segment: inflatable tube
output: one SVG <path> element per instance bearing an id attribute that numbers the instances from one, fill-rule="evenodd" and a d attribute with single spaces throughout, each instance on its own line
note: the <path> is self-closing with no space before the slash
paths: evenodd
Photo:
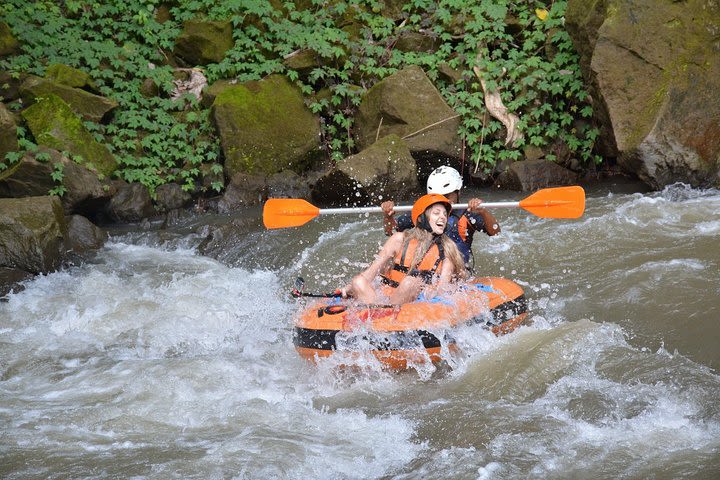
<path id="1" fill-rule="evenodd" d="M 521 325 L 527 315 L 527 304 L 522 288 L 511 280 L 495 277 L 474 278 L 460 286 L 458 292 L 446 297 L 437 297 L 430 300 L 420 300 L 402 305 L 363 305 L 340 299 L 331 299 L 311 304 L 300 313 L 294 327 L 294 344 L 300 356 L 311 361 L 330 356 L 338 350 L 361 353 L 370 352 L 387 367 L 398 370 L 407 369 L 408 363 L 439 362 L 443 347 L 452 352 L 457 349 L 452 336 L 452 329 L 461 325 L 482 324 L 498 335 L 509 333 Z"/>

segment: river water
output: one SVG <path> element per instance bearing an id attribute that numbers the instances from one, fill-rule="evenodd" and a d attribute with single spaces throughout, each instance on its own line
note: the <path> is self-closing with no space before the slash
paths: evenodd
<path id="1" fill-rule="evenodd" d="M 26 282 L 26 289 L 0 304 L 0 477 L 10 479 L 120 478 L 277 479 L 548 479 L 707 479 L 720 477 L 720 192 L 674 185 L 661 192 L 641 193 L 609 183 L 589 190 L 586 214 L 579 220 L 544 220 L 518 210 L 495 210 L 503 229 L 499 236 L 477 238 L 474 253 L 477 273 L 512 278 L 523 286 L 530 301 L 530 322 L 509 336 L 495 337 L 476 326 L 455 333 L 463 352 L 437 367 L 418 365 L 402 374 L 383 371 L 371 358 L 359 360 L 357 369 L 339 369 L 332 359 L 315 366 L 300 359 L 292 345 L 292 319 L 301 307 L 288 293 L 296 276 L 304 276 L 308 291 L 331 291 L 367 263 L 384 238 L 378 216 L 324 216 L 300 228 L 268 231 L 261 228 L 259 207 L 229 217 L 206 215 L 178 219 L 173 226 L 115 230 L 108 245 L 95 255 L 61 271 Z M 523 196 L 507 192 L 477 191 L 488 200 L 518 200 Z"/>

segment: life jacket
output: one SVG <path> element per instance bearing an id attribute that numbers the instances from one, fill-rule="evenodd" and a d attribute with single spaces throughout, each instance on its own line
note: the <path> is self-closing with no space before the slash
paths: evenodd
<path id="1" fill-rule="evenodd" d="M 439 270 L 445 258 L 444 249 L 442 245 L 442 236 L 436 236 L 430 247 L 416 267 L 411 269 L 409 264 L 413 259 L 418 246 L 418 240 L 412 238 L 405 243 L 403 249 L 396 254 L 393 265 L 388 273 L 382 276 L 382 282 L 394 288 L 398 287 L 400 283 L 407 275 L 419 277 L 427 284 L 431 284 L 434 276 Z"/>

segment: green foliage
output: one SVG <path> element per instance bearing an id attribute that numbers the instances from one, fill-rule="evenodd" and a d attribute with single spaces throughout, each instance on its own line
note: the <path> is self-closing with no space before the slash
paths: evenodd
<path id="1" fill-rule="evenodd" d="M 56 162 L 53 166 L 53 170 L 51 173 L 51 177 L 56 184 L 47 194 L 50 195 L 62 197 L 66 192 L 66 188 L 63 183 L 64 175 L 64 164 L 61 162 Z"/>
<path id="2" fill-rule="evenodd" d="M 152 189 L 165 182 L 179 181 L 187 191 L 195 190 L 203 171 L 218 175 L 222 161 L 218 139 L 209 118 L 209 111 L 191 98 L 169 99 L 173 87 L 172 51 L 184 21 L 191 19 L 229 20 L 233 26 L 234 45 L 220 62 L 203 68 L 210 83 L 220 79 L 257 80 L 274 73 L 284 74 L 302 89 L 310 109 L 322 117 L 324 146 L 330 158 L 338 159 L 355 152 L 352 122 L 363 93 L 379 81 L 409 65 L 421 66 L 462 119 L 460 132 L 477 166 L 488 170 L 501 159 L 519 159 L 526 144 L 547 148 L 561 142 L 579 158 L 590 163 L 600 159 L 591 152 L 599 131 L 591 127 L 592 110 L 583 87 L 576 54 L 563 25 L 566 0 L 553 1 L 544 20 L 534 10 L 545 2 L 518 2 L 507 0 L 407 0 L 397 18 L 386 16 L 386 3 L 375 0 L 312 0 L 277 2 L 262 0 L 182 0 L 170 3 L 170 19 L 161 23 L 156 19 L 161 0 L 36 1 L 10 0 L 0 7 L 0 12 L 22 45 L 22 53 L 0 60 L 0 67 L 17 76 L 21 71 L 41 75 L 50 64 L 61 63 L 86 71 L 104 94 L 121 104 L 108 125 L 85 124 L 94 136 L 107 144 L 121 165 L 118 174 L 128 181 L 140 181 Z M 479 68 L 488 89 L 500 92 L 505 106 L 519 117 L 524 140 L 515 146 L 505 145 L 505 126 L 488 114 L 475 68 Z M 432 41 L 434 47 L 426 51 L 402 51 L 395 46 L 401 37 L 409 33 L 420 33 Z M 294 53 L 311 51 L 315 64 L 308 68 L 289 68 Z M 161 92 L 156 96 L 144 97 L 140 87 L 151 80 Z M 439 73 L 446 66 L 458 72 L 456 82 Z M 210 189 L 221 191 L 222 182 L 214 181 Z"/>

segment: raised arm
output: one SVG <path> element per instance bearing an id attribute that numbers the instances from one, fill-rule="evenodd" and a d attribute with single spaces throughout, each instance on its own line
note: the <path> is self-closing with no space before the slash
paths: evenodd
<path id="1" fill-rule="evenodd" d="M 381 204 L 381 208 L 384 214 L 383 221 L 384 231 L 386 236 L 391 236 L 397 225 L 396 220 L 394 216 L 394 201 L 386 201 Z"/>
<path id="2" fill-rule="evenodd" d="M 482 200 L 478 198 L 473 198 L 468 201 L 468 205 L 467 212 L 481 216 L 484 224 L 482 229 L 490 236 L 494 236 L 501 231 L 498 221 L 490 211 L 482 207 Z"/>

